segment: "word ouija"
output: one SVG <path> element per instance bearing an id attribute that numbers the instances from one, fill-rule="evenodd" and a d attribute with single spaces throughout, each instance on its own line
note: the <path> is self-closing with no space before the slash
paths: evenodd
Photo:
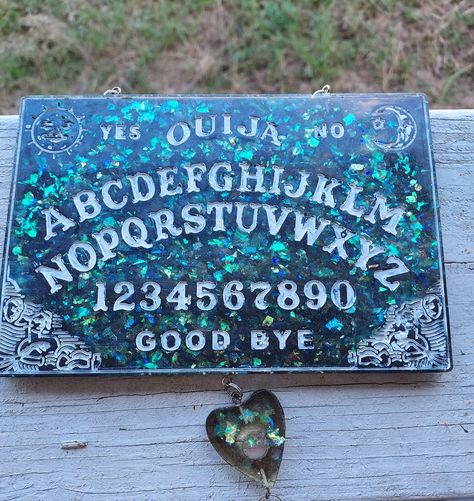
<path id="1" fill-rule="evenodd" d="M 369 261 L 387 252 L 387 248 L 376 244 L 365 235 L 356 233 L 336 222 L 288 207 L 264 203 L 216 202 L 186 204 L 176 213 L 167 208 L 149 212 L 145 218 L 129 217 L 121 222 L 120 232 L 109 226 L 91 235 L 94 245 L 82 240 L 73 243 L 67 253 L 70 266 L 76 271 L 87 272 L 96 266 L 98 257 L 104 261 L 114 258 L 121 239 L 128 247 L 149 249 L 156 242 L 185 234 L 198 234 L 208 227 L 213 232 L 224 232 L 234 227 L 247 234 L 263 229 L 275 236 L 286 226 L 295 242 L 305 241 L 308 246 L 319 245 L 327 254 L 337 253 L 342 260 L 354 259 L 354 267 L 366 271 Z M 156 178 L 146 173 L 139 173 L 108 181 L 102 187 L 100 197 L 92 190 L 82 191 L 72 196 L 79 222 L 94 219 L 101 213 L 103 206 L 112 210 L 120 210 L 128 204 L 145 203 L 157 197 L 173 197 L 185 193 L 196 193 L 209 187 L 217 193 L 236 191 L 242 193 L 251 192 L 293 198 L 302 198 L 321 207 L 336 208 L 356 218 L 361 218 L 374 225 L 383 221 L 381 228 L 386 232 L 396 236 L 397 225 L 404 213 L 404 207 L 388 208 L 386 197 L 377 193 L 372 205 L 358 206 L 358 198 L 364 189 L 353 184 L 343 192 L 339 180 L 319 174 L 315 176 L 303 170 L 285 178 L 285 170 L 280 167 L 268 168 L 243 162 L 235 166 L 227 162 L 218 162 L 209 167 L 202 163 L 188 165 L 179 170 L 172 167 L 156 170 Z M 395 291 L 400 282 L 388 279 L 410 272 L 401 259 L 389 253 L 386 259 L 387 268 L 378 263 L 374 266 L 374 277 L 385 287 Z M 58 255 L 51 259 L 55 267 L 40 265 L 36 269 L 47 281 L 53 294 L 62 288 L 59 280 L 72 282 L 73 278 L 62 256 Z M 46 222 L 45 241 L 56 236 L 58 227 L 64 232 L 78 224 L 58 209 L 51 207 L 42 211 Z"/>
<path id="2" fill-rule="evenodd" d="M 230 135 L 235 133 L 236 135 L 248 138 L 259 138 L 261 141 L 267 138 L 276 146 L 280 146 L 281 142 L 278 136 L 277 125 L 272 122 L 261 120 L 260 117 L 252 116 L 248 117 L 248 124 L 242 123 L 235 125 L 232 119 L 232 114 L 224 114 L 218 120 L 216 115 L 210 115 L 204 124 L 204 117 L 195 117 L 192 126 L 188 123 L 183 121 L 177 122 L 170 127 L 166 135 L 167 142 L 173 146 L 180 146 L 190 139 L 192 134 L 199 138 L 212 138 L 217 131 L 216 123 L 221 126 L 219 131 L 224 135 Z M 134 124 L 128 127 L 123 124 L 101 124 L 100 127 L 104 141 L 111 136 L 118 140 L 124 140 L 128 138 L 135 141 L 141 138 L 141 128 L 139 124 Z M 341 138 L 345 131 L 342 124 L 336 124 L 331 127 L 331 133 Z M 315 128 L 315 134 L 320 131 L 323 133 L 326 131 L 326 125 L 325 128 Z"/>
<path id="3" fill-rule="evenodd" d="M 195 117 L 192 124 L 183 121 L 177 122 L 169 128 L 166 134 L 166 140 L 172 146 L 179 146 L 187 142 L 193 136 L 208 139 L 220 133 L 226 136 L 233 134 L 246 138 L 253 138 L 263 140 L 267 139 L 275 146 L 281 146 L 281 142 L 278 134 L 277 125 L 272 122 L 263 120 L 259 117 L 249 116 L 247 124 L 243 123 L 234 124 L 232 114 L 224 114 L 220 117 L 211 114 L 205 122 L 203 117 Z M 103 139 L 107 141 L 110 137 L 120 141 L 128 139 L 138 141 L 142 134 L 140 124 L 133 124 L 129 126 L 122 124 L 116 124 L 102 123 L 100 127 Z M 315 138 L 324 138 L 330 136 L 336 139 L 343 138 L 345 131 L 344 126 L 341 122 L 316 124 L 312 132 Z"/>

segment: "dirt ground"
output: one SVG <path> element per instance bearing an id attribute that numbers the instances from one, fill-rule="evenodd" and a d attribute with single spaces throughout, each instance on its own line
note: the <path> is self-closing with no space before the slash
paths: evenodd
<path id="1" fill-rule="evenodd" d="M 19 97 L 30 94 L 94 94 L 118 84 L 127 93 L 310 93 L 328 82 L 332 92 L 425 92 L 429 97 L 432 108 L 474 108 L 474 0 L 426 0 L 422 1 L 366 0 L 238 0 L 114 0 L 0 0 L 0 114 L 17 114 Z"/>

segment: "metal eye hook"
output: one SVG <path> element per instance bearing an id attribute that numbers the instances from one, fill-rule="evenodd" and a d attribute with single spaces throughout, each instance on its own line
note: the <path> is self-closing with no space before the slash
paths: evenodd
<path id="1" fill-rule="evenodd" d="M 325 94 L 329 93 L 331 88 L 329 84 L 325 84 L 322 88 L 315 91 L 312 95 L 312 97 L 314 97 L 318 94 Z"/>
<path id="2" fill-rule="evenodd" d="M 105 91 L 103 95 L 105 96 L 110 95 L 119 95 L 122 93 L 122 89 L 118 86 L 116 86 L 109 89 L 108 89 Z"/>
<path id="3" fill-rule="evenodd" d="M 271 494 L 270 489 L 271 488 L 267 487 L 265 489 L 265 494 L 260 497 L 258 501 L 264 501 L 273 499 L 274 500 L 278 501 L 282 501 L 280 497 L 273 494 Z"/>
<path id="4" fill-rule="evenodd" d="M 242 401 L 243 393 L 242 389 L 232 381 L 231 377 L 226 376 L 221 380 L 225 390 L 228 394 L 235 405 L 240 405 Z"/>

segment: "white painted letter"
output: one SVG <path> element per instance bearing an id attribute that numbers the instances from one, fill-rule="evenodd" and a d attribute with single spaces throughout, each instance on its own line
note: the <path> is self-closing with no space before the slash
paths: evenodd
<path id="1" fill-rule="evenodd" d="M 189 349 L 194 351 L 198 351 L 203 349 L 205 345 L 205 337 L 202 331 L 197 330 L 193 330 L 188 333 L 185 341 L 186 345 Z M 197 341 L 194 340 L 197 339 Z"/>
<path id="2" fill-rule="evenodd" d="M 153 180 L 150 175 L 142 173 L 138 173 L 134 175 L 127 176 L 132 188 L 133 198 L 133 204 L 150 200 L 155 194 L 155 185 Z M 143 193 L 140 189 L 140 179 L 146 185 L 146 189 Z"/>
<path id="3" fill-rule="evenodd" d="M 69 249 L 68 254 L 68 258 L 72 267 L 78 271 L 83 272 L 89 271 L 96 265 L 97 259 L 96 253 L 93 247 L 89 243 L 80 241 L 78 242 L 74 242 Z M 87 262 L 87 265 L 80 261 L 79 256 L 79 252 Z"/>
<path id="4" fill-rule="evenodd" d="M 330 224 L 330 221 L 323 219 L 319 219 L 319 224 L 316 229 L 316 218 L 312 216 L 308 218 L 303 222 L 303 214 L 298 211 L 295 211 L 295 241 L 301 241 L 307 234 L 307 245 L 310 246 L 314 244 L 321 234 L 324 229 Z"/>
<path id="5" fill-rule="evenodd" d="M 284 187 L 284 191 L 287 196 L 291 198 L 296 198 L 301 197 L 304 193 L 307 186 L 307 181 L 309 177 L 309 174 L 305 172 L 299 172 L 300 178 L 300 182 L 298 188 L 295 190 L 293 190 L 293 186 L 289 183 L 285 183 Z"/>
<path id="6" fill-rule="evenodd" d="M 381 270 L 374 272 L 374 276 L 381 284 L 389 289 L 389 290 L 394 291 L 397 289 L 400 284 L 398 281 L 389 282 L 387 279 L 393 277 L 406 273 L 410 271 L 406 265 L 398 258 L 394 256 L 389 256 L 387 260 L 387 264 L 396 264 L 397 266 L 385 270 Z"/>
<path id="7" fill-rule="evenodd" d="M 177 172 L 177 168 L 168 168 L 157 171 L 160 178 L 160 197 L 168 196 L 172 196 L 183 192 L 181 184 L 173 188 L 172 189 L 172 185 L 176 182 L 175 175 Z"/>
<path id="8" fill-rule="evenodd" d="M 206 222 L 205 218 L 201 214 L 203 210 L 203 204 L 189 204 L 184 206 L 181 212 L 181 216 L 185 222 L 184 225 L 184 230 L 186 234 L 193 233 L 200 233 L 205 228 Z M 199 213 L 197 214 L 191 214 L 192 209 Z"/>
<path id="9" fill-rule="evenodd" d="M 267 136 L 271 136 L 272 140 L 271 142 L 275 145 L 277 146 L 281 146 L 281 143 L 278 137 L 277 129 L 275 124 L 268 121 L 267 126 L 260 137 L 263 141 Z"/>
<path id="10" fill-rule="evenodd" d="M 122 190 L 122 184 L 120 180 L 113 180 L 105 183 L 102 188 L 102 197 L 105 205 L 109 208 L 115 210 L 122 209 L 120 208 L 124 207 L 128 200 L 128 198 L 125 194 L 122 198 L 121 202 L 116 202 L 111 198 L 110 191 L 110 187 L 114 186 Z"/>
<path id="11" fill-rule="evenodd" d="M 269 341 L 268 336 L 265 331 L 261 330 L 251 330 L 251 349 L 254 350 L 263 350 L 269 347 Z"/>
<path id="12" fill-rule="evenodd" d="M 182 233 L 182 229 L 174 226 L 174 214 L 171 210 L 167 209 L 162 209 L 154 213 L 150 213 L 149 216 L 154 220 L 156 228 L 157 234 L 156 241 L 168 238 L 168 234 L 164 233 L 164 228 L 168 231 L 170 235 L 174 236 L 178 236 Z"/>
<path id="13" fill-rule="evenodd" d="M 303 350 L 314 349 L 313 338 L 313 331 L 311 330 L 304 330 L 302 329 L 297 331 L 298 347 L 298 349 Z"/>
<path id="14" fill-rule="evenodd" d="M 202 175 L 206 170 L 206 166 L 202 162 L 197 164 L 193 164 L 188 166 L 183 166 L 187 173 L 188 182 L 186 191 L 189 193 L 194 192 L 199 192 L 200 190 L 197 185 L 196 181 L 202 181 Z"/>
<path id="15" fill-rule="evenodd" d="M 148 330 L 144 330 L 139 333 L 136 338 L 136 345 L 139 350 L 146 352 L 154 350 L 156 346 L 155 334 Z"/>
<path id="16" fill-rule="evenodd" d="M 279 343 L 279 348 L 280 350 L 284 350 L 286 348 L 286 344 L 287 340 L 291 333 L 291 330 L 289 330 L 281 331 L 277 330 L 272 331 L 277 338 Z"/>
<path id="17" fill-rule="evenodd" d="M 191 131 L 189 125 L 185 122 L 179 122 L 170 127 L 167 133 L 166 137 L 168 142 L 173 146 L 178 146 L 182 144 L 188 140 L 190 136 Z M 177 127 L 181 127 L 181 139 L 176 139 L 175 131 Z"/>
<path id="18" fill-rule="evenodd" d="M 377 194 L 375 203 L 372 210 L 369 214 L 363 218 L 373 224 L 376 222 L 375 216 L 378 210 L 379 212 L 379 216 L 381 220 L 390 219 L 389 223 L 383 226 L 382 225 L 382 229 L 394 235 L 397 235 L 396 226 L 401 218 L 405 211 L 404 207 L 397 207 L 392 209 L 388 209 L 386 203 L 386 199 L 383 195 Z"/>
<path id="19" fill-rule="evenodd" d="M 195 120 L 195 132 L 197 137 L 207 137 L 211 135 L 215 132 L 216 124 L 216 115 L 210 115 L 209 117 L 211 120 L 211 126 L 209 131 L 205 132 L 203 130 L 203 118 L 198 116 Z"/>
<path id="20" fill-rule="evenodd" d="M 266 191 L 263 185 L 264 179 L 264 167 L 260 165 L 255 166 L 255 173 L 249 173 L 250 164 L 246 162 L 242 162 L 238 164 L 241 169 L 241 179 L 240 186 L 237 191 L 246 192 L 253 191 L 263 193 Z M 247 183 L 251 180 L 255 180 L 255 187 L 253 190 Z"/>
<path id="21" fill-rule="evenodd" d="M 227 162 L 216 162 L 210 169 L 208 178 L 210 187 L 218 192 L 225 191 L 231 191 L 232 187 L 232 177 L 228 175 L 223 175 L 221 179 L 225 182 L 222 185 L 218 183 L 218 173 L 220 170 L 224 170 L 228 172 L 232 171 L 231 165 Z"/>
<path id="22" fill-rule="evenodd" d="M 176 351 L 180 347 L 181 343 L 181 338 L 180 334 L 176 331 L 165 331 L 160 337 L 163 350 L 170 352 Z M 173 344 L 170 344 L 170 340 L 171 342 Z"/>
<path id="23" fill-rule="evenodd" d="M 88 219 L 91 219 L 98 215 L 101 211 L 101 207 L 98 202 L 95 195 L 92 191 L 83 191 L 76 194 L 73 198 L 73 200 L 79 215 L 79 221 L 82 222 Z M 87 208 L 91 208 L 93 210 L 88 211 Z"/>
<path id="24" fill-rule="evenodd" d="M 355 201 L 356 195 L 362 192 L 363 188 L 353 184 L 350 184 L 350 191 L 344 203 L 340 206 L 340 210 L 344 211 L 353 216 L 361 217 L 363 213 L 363 209 L 359 209 L 355 208 Z"/>
<path id="25" fill-rule="evenodd" d="M 147 243 L 146 240 L 148 236 L 148 232 L 146 226 L 140 218 L 136 217 L 130 217 L 125 220 L 122 225 L 121 232 L 122 237 L 125 242 L 131 247 L 137 248 L 139 247 L 148 248 L 152 247 L 152 243 Z M 133 233 L 139 233 L 132 235 L 131 226 L 132 224 L 139 230 Z"/>
<path id="26" fill-rule="evenodd" d="M 36 268 L 35 271 L 36 272 L 42 273 L 45 278 L 50 286 L 51 293 L 55 293 L 62 288 L 61 284 L 57 283 L 55 279 L 62 280 L 68 282 L 72 282 L 73 278 L 60 255 L 55 255 L 50 261 L 58 265 L 58 268 L 55 269 L 47 266 L 42 265 Z"/>
<path id="27" fill-rule="evenodd" d="M 268 204 L 263 204 L 263 208 L 266 212 L 270 235 L 275 235 L 279 232 L 287 217 L 293 210 L 285 207 L 281 207 L 281 212 L 278 221 L 275 216 L 275 212 L 278 208 L 274 206 L 266 205 Z"/>
<path id="28" fill-rule="evenodd" d="M 112 125 L 110 124 L 106 124 L 108 125 L 101 124 L 100 127 L 102 131 L 103 135 L 103 139 L 106 140 L 108 139 L 111 128 L 112 130 Z"/>
<path id="29" fill-rule="evenodd" d="M 256 136 L 257 131 L 257 127 L 259 119 L 258 117 L 252 116 L 253 117 L 249 117 L 251 121 L 251 124 L 250 131 L 247 131 L 246 127 L 242 124 L 237 126 L 237 131 L 244 136 L 248 137 L 252 137 Z"/>
<path id="30" fill-rule="evenodd" d="M 367 270 L 367 262 L 372 258 L 376 256 L 385 252 L 386 250 L 385 248 L 380 246 L 374 245 L 372 241 L 360 234 L 360 240 L 362 249 L 361 250 L 361 255 L 355 264 L 355 266 L 363 270 Z"/>
<path id="31" fill-rule="evenodd" d="M 112 252 L 112 249 L 114 249 L 118 246 L 119 242 L 119 238 L 117 233 L 114 229 L 110 228 L 103 228 L 100 232 L 91 234 L 92 236 L 97 242 L 102 253 L 102 260 L 106 261 L 116 256 L 116 253 Z"/>
<path id="32" fill-rule="evenodd" d="M 230 336 L 228 332 L 226 331 L 213 331 L 212 334 L 212 349 L 216 351 L 224 350 L 229 346 L 230 342 Z"/>
<path id="33" fill-rule="evenodd" d="M 75 225 L 76 223 L 62 214 L 54 208 L 50 208 L 40 211 L 45 215 L 46 219 L 46 233 L 45 240 L 48 240 L 57 234 L 54 230 L 55 227 L 61 225 L 62 227 L 62 231 L 64 232 Z M 53 218 L 55 219 L 53 222 Z"/>
<path id="34" fill-rule="evenodd" d="M 236 222 L 238 229 L 246 233 L 251 233 L 256 228 L 258 216 L 258 211 L 261 206 L 260 204 L 245 204 L 236 202 L 235 204 L 237 212 L 236 215 Z M 252 222 L 249 227 L 245 227 L 243 223 L 243 214 L 244 208 L 253 209 L 253 215 Z"/>
<path id="35" fill-rule="evenodd" d="M 335 235 L 335 240 L 328 245 L 324 246 L 322 249 L 330 254 L 337 248 L 338 254 L 342 259 L 346 260 L 348 256 L 344 247 L 344 243 L 356 235 L 346 228 L 340 225 L 334 223 L 330 226 L 333 228 Z"/>
<path id="36" fill-rule="evenodd" d="M 313 195 L 310 200 L 321 204 L 321 203 L 332 208 L 335 207 L 335 202 L 333 194 L 333 189 L 341 184 L 339 181 L 333 178 L 328 185 L 329 180 L 323 175 L 319 173 L 318 178 L 318 183 Z"/>
<path id="37" fill-rule="evenodd" d="M 230 203 L 217 202 L 207 203 L 207 214 L 211 214 L 212 210 L 215 209 L 215 224 L 212 231 L 225 231 L 224 219 L 223 214 L 225 209 L 227 213 L 231 214 L 232 210 L 232 204 Z"/>

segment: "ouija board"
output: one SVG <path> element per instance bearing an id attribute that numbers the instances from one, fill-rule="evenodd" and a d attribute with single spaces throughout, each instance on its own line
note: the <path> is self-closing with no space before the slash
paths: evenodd
<path id="1" fill-rule="evenodd" d="M 451 369 L 450 346 L 440 230 L 427 101 L 419 94 L 235 96 L 170 96 L 30 97 L 23 99 L 3 264 L 2 311 L 0 338 L 0 373 L 4 375 L 174 373 L 312 371 L 443 371 Z"/>

